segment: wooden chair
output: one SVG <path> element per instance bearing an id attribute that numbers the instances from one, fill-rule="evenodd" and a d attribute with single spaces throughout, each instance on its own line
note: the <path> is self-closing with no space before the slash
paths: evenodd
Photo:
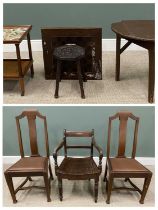
<path id="1" fill-rule="evenodd" d="M 97 202 L 98 194 L 98 187 L 99 177 L 101 173 L 102 169 L 102 159 L 103 155 L 102 151 L 98 145 L 96 143 L 94 137 L 94 130 L 90 131 L 85 131 L 81 132 L 71 131 L 64 130 L 64 135 L 63 140 L 55 150 L 54 154 L 53 155 L 55 163 L 55 171 L 57 178 L 58 176 L 59 191 L 59 195 L 61 202 L 63 198 L 62 181 L 62 179 L 75 180 L 87 180 L 94 179 L 95 181 L 94 191 L 95 195 L 95 202 Z M 67 144 L 67 137 L 87 137 L 91 138 L 91 144 L 88 146 L 71 146 Z M 77 158 L 75 157 L 68 157 L 67 154 L 67 150 L 72 149 L 90 149 L 90 157 Z M 60 165 L 58 167 L 57 159 L 57 155 L 59 151 L 63 146 L 64 149 L 65 157 Z M 99 155 L 99 165 L 97 166 L 93 158 L 93 150 L 94 148 L 98 151 Z"/>
<path id="2" fill-rule="evenodd" d="M 141 164 L 135 159 L 137 142 L 138 126 L 139 122 L 139 118 L 134 116 L 132 113 L 125 112 L 121 112 L 109 118 L 108 136 L 107 151 L 107 158 L 105 172 L 104 181 L 106 181 L 107 199 L 106 203 L 109 204 L 110 202 L 111 191 L 114 190 L 123 190 L 125 189 L 139 192 L 141 196 L 139 203 L 143 204 L 151 179 L 152 175 L 152 172 L 150 171 Z M 110 149 L 111 135 L 111 131 L 112 121 L 118 119 L 119 119 L 120 123 L 119 124 L 119 136 L 118 153 L 116 157 L 110 157 Z M 135 121 L 134 137 L 131 158 L 127 158 L 125 155 L 126 142 L 127 122 L 129 118 Z M 127 181 L 131 184 L 132 188 L 121 187 L 117 187 L 117 188 L 112 186 L 114 178 L 125 178 L 125 181 Z M 143 188 L 142 190 L 137 187 L 130 179 L 131 178 L 145 178 Z M 109 175 L 107 179 L 107 171 Z"/>
<path id="3" fill-rule="evenodd" d="M 53 179 L 53 175 L 51 170 L 49 154 L 49 148 L 48 137 L 47 126 L 46 117 L 42 115 L 37 111 L 23 111 L 20 115 L 16 117 L 16 120 L 18 136 L 19 145 L 20 149 L 21 159 L 18 161 L 4 172 L 7 184 L 14 203 L 16 203 L 17 202 L 16 197 L 16 193 L 20 190 L 25 190 L 35 187 L 33 188 L 45 189 L 46 191 L 47 197 L 47 201 L 49 202 L 51 201 L 50 196 L 50 179 L 54 180 Z M 37 117 L 44 121 L 45 144 L 46 152 L 46 157 L 41 157 L 38 151 L 37 137 L 36 126 L 36 119 Z M 30 141 L 31 156 L 29 157 L 25 157 L 24 152 L 22 137 L 20 125 L 20 119 L 27 117 L 28 122 Z M 45 187 L 35 186 L 33 186 L 23 187 L 29 179 L 29 181 L 32 181 L 33 176 L 43 176 L 45 185 Z M 20 185 L 15 191 L 14 189 L 13 182 L 12 178 L 14 177 L 26 177 L 26 178 Z M 48 169 L 50 173 L 50 178 L 48 178 Z"/>

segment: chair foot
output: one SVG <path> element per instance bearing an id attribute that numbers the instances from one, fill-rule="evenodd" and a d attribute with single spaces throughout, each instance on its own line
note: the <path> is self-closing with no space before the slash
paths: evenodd
<path id="1" fill-rule="evenodd" d="M 144 204 L 144 201 L 140 200 L 139 202 L 140 204 Z"/>
<path id="2" fill-rule="evenodd" d="M 13 201 L 14 204 L 18 203 L 17 202 L 17 200 Z"/>
<path id="3" fill-rule="evenodd" d="M 24 91 L 22 91 L 21 94 L 21 96 L 24 96 Z"/>
<path id="4" fill-rule="evenodd" d="M 107 180 L 107 178 L 105 176 L 103 179 L 103 182 L 106 182 Z"/>
<path id="5" fill-rule="evenodd" d="M 84 92 L 84 90 L 81 94 L 81 98 L 85 99 L 86 98 Z"/>
<path id="6" fill-rule="evenodd" d="M 109 204 L 110 204 L 110 200 L 106 200 L 106 203 Z"/>
<path id="7" fill-rule="evenodd" d="M 50 198 L 46 200 L 48 201 L 46 202 L 51 202 L 51 198 Z"/>
<path id="8" fill-rule="evenodd" d="M 54 95 L 54 98 L 59 98 L 59 96 L 58 95 Z"/>

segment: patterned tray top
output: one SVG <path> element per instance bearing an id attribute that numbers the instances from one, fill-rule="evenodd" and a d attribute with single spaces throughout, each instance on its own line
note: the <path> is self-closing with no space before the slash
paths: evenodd
<path id="1" fill-rule="evenodd" d="M 28 29 L 28 27 L 15 27 L 11 28 L 3 28 L 3 41 L 18 41 Z"/>

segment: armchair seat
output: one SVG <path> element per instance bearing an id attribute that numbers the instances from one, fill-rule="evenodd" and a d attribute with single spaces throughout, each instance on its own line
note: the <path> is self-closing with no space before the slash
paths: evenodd
<path id="1" fill-rule="evenodd" d="M 89 175 L 93 177 L 101 173 L 97 166 L 94 160 L 90 157 L 80 158 L 76 158 L 66 157 L 62 162 L 57 171 L 57 173 L 61 175 L 61 176 L 64 175 L 72 176 L 71 179 L 74 179 L 76 177 L 77 179 L 81 177 L 81 179 L 83 175 L 88 177 L 87 178 L 87 179 L 90 178 L 86 175 Z"/>
<path id="2" fill-rule="evenodd" d="M 11 172 L 19 172 L 17 173 L 26 172 L 30 173 L 33 172 L 44 172 L 48 170 L 48 158 L 46 157 L 26 157 L 22 158 L 9 168 L 8 168 L 6 172 L 8 173 Z"/>
<path id="3" fill-rule="evenodd" d="M 150 171 L 146 168 L 140 163 L 136 160 L 131 158 L 110 158 L 109 157 L 108 162 L 111 167 L 111 171 L 114 172 L 120 172 L 127 173 L 131 172 L 133 173 L 137 172 L 141 173 L 139 172 L 145 173 Z"/>
<path id="4" fill-rule="evenodd" d="M 67 131 L 65 128 L 64 132 L 64 136 L 63 139 L 57 147 L 54 152 L 53 155 L 55 163 L 55 171 L 56 175 L 58 178 L 59 196 L 61 201 L 63 200 L 63 196 L 62 179 L 75 180 L 87 180 L 94 179 L 94 197 L 95 202 L 97 202 L 98 196 L 98 187 L 99 177 L 101 173 L 102 169 L 102 162 L 103 154 L 102 150 L 97 144 L 94 137 L 94 129 L 91 130 L 93 131 Z M 68 150 L 70 150 L 71 149 L 86 149 L 90 150 L 90 155 L 82 157 L 83 158 L 73 157 L 68 157 Z M 70 145 L 66 142 L 72 137 L 79 138 L 85 138 L 89 141 L 89 145 Z M 64 149 L 65 157 L 60 165 L 58 165 L 58 163 L 57 159 L 58 153 L 62 148 Z M 97 166 L 93 158 L 93 150 L 96 149 L 99 155 L 98 160 L 99 158 L 99 163 Z"/>

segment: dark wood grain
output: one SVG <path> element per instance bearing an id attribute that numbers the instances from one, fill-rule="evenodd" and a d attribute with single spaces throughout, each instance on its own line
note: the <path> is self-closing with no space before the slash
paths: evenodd
<path id="1" fill-rule="evenodd" d="M 128 112 L 120 112 L 111 117 L 109 117 L 108 138 L 107 147 L 107 158 L 105 170 L 104 181 L 106 181 L 107 198 L 106 203 L 108 204 L 110 203 L 111 191 L 114 190 L 129 190 L 136 191 L 141 194 L 140 203 L 143 204 L 151 179 L 152 175 L 152 172 L 150 171 L 135 159 L 137 142 L 137 141 L 139 118 L 133 115 L 132 113 Z M 119 120 L 119 131 L 118 148 L 118 152 L 116 156 L 117 157 L 111 157 L 111 147 L 110 149 L 111 141 L 112 120 L 113 121 L 115 120 Z M 129 119 L 131 119 L 135 121 L 134 135 L 132 151 L 131 155 L 132 156 L 127 158 L 125 153 L 126 151 L 126 144 L 127 128 L 127 124 Z M 126 182 L 127 180 L 132 186 L 132 188 L 126 187 L 113 187 L 113 182 L 114 178 L 124 178 Z M 132 178 L 144 178 L 145 182 L 144 180 L 143 190 L 141 190 L 129 179 Z"/>
<path id="2" fill-rule="evenodd" d="M 55 150 L 53 155 L 55 163 L 55 172 L 58 178 L 59 186 L 59 195 L 61 202 L 63 198 L 62 181 L 62 179 L 75 180 L 87 180 L 94 179 L 95 181 L 94 188 L 95 202 L 97 202 L 98 194 L 98 187 L 99 177 L 101 173 L 102 169 L 102 160 L 103 154 L 101 149 L 97 144 L 94 138 L 94 130 L 90 131 L 70 131 L 64 130 L 64 135 L 63 140 Z M 67 149 L 88 149 L 91 151 L 89 157 L 75 158 L 77 157 L 68 157 L 67 153 Z M 90 138 L 91 142 L 91 144 L 87 146 L 83 145 L 85 146 L 78 145 L 72 146 L 68 144 L 68 138 L 73 138 L 71 137 L 81 138 L 83 137 Z M 57 158 L 59 150 L 61 149 L 64 148 L 65 155 L 64 159 L 60 165 L 58 165 Z M 96 164 L 93 158 L 93 148 L 97 150 L 99 154 L 99 162 L 98 167 Z"/>
<path id="3" fill-rule="evenodd" d="M 47 126 L 46 117 L 40 114 L 38 111 L 34 110 L 31 110 L 27 111 L 23 111 L 20 115 L 16 117 L 17 130 L 18 134 L 19 147 L 20 149 L 21 159 L 18 161 L 13 165 L 7 169 L 4 173 L 13 201 L 13 203 L 17 203 L 16 197 L 16 193 L 20 190 L 26 190 L 32 188 L 32 186 L 30 186 L 26 187 L 23 186 L 29 181 L 33 181 L 31 177 L 36 176 L 43 176 L 45 187 L 35 186 L 33 186 L 33 187 L 46 190 L 47 200 L 49 202 L 51 201 L 50 196 L 50 180 L 53 179 L 53 176 L 50 163 L 49 152 L 48 134 L 47 130 Z M 21 129 L 20 124 L 20 120 L 24 118 L 27 118 L 29 131 L 30 141 L 31 156 L 26 158 L 23 145 Z M 45 147 L 46 155 L 47 156 L 43 157 L 39 154 L 37 140 L 36 119 L 39 118 L 43 121 L 44 125 Z M 14 190 L 14 188 L 12 178 L 14 177 L 26 177 L 26 178 L 20 185 L 17 189 Z M 48 178 L 48 171 L 50 174 L 50 178 Z"/>
<path id="4" fill-rule="evenodd" d="M 154 100 L 154 96 L 155 76 L 155 21 L 151 20 L 125 20 L 127 21 L 116 22 L 118 23 L 113 23 L 111 26 L 112 32 L 113 30 L 116 34 L 116 63 L 115 80 L 118 81 L 120 80 L 120 56 L 128 46 L 132 43 L 133 43 L 144 48 L 148 50 L 149 54 L 149 70 L 148 91 L 148 102 L 153 104 Z M 127 40 L 127 42 L 121 49 L 121 38 L 123 38 Z"/>

